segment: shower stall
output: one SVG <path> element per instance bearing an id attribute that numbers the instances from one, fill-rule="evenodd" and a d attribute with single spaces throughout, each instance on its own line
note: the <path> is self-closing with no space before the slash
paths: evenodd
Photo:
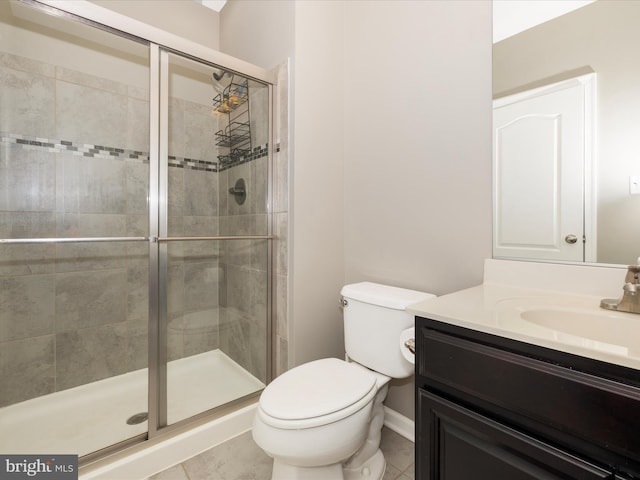
<path id="1" fill-rule="evenodd" d="M 126 31 L 107 14 L 104 22 L 33 1 L 0 2 L 0 385 L 0 453 L 71 453 L 89 459 L 150 438 L 157 438 L 198 418 L 206 418 L 255 397 L 271 378 L 272 243 L 271 192 L 273 78 L 269 72 L 132 21 Z"/>

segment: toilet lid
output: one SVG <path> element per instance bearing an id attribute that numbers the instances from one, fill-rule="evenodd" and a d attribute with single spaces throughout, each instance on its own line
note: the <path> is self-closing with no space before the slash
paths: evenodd
<path id="1" fill-rule="evenodd" d="M 275 418 L 286 420 L 301 420 L 330 414 L 343 409 L 359 401 L 376 388 L 376 376 L 364 368 L 335 358 L 328 358 L 307 363 L 289 370 L 277 378 L 265 388 L 260 399 L 260 408 L 268 415 Z"/>

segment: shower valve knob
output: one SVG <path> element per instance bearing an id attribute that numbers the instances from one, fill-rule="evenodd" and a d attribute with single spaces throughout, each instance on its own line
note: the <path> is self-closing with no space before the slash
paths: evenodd
<path id="1" fill-rule="evenodd" d="M 244 179 L 241 178 L 236 181 L 234 186 L 228 189 L 229 193 L 235 197 L 235 200 L 238 205 L 242 205 L 246 199 L 247 195 L 246 183 Z"/>

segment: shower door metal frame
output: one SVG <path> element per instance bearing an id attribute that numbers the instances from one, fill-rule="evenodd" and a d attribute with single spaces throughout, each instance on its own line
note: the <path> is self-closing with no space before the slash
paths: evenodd
<path id="1" fill-rule="evenodd" d="M 149 113 L 150 117 L 149 172 L 149 231 L 147 237 L 34 238 L 0 239 L 1 244 L 124 242 L 147 242 L 149 246 L 149 313 L 148 332 L 149 336 L 148 395 L 149 420 L 148 433 L 136 436 L 82 457 L 81 466 L 100 459 L 146 440 L 159 440 L 186 427 L 194 421 L 205 421 L 227 413 L 232 408 L 256 397 L 256 393 L 167 426 L 166 285 L 166 248 L 169 241 L 202 241 L 267 240 L 267 273 L 266 378 L 267 384 L 273 377 L 273 295 L 273 204 L 274 100 L 273 88 L 277 83 L 276 70 L 267 70 L 251 64 L 91 3 L 71 0 L 14 0 L 37 8 L 46 13 L 67 18 L 149 45 Z M 223 68 L 228 71 L 265 84 L 268 89 L 268 130 L 267 231 L 265 235 L 191 237 L 168 237 L 166 216 L 168 155 L 168 97 L 167 82 L 161 80 L 167 69 L 169 52 L 217 68 Z"/>
<path id="2" fill-rule="evenodd" d="M 149 284 L 150 291 L 149 366 L 149 419 L 156 419 L 149 422 L 148 436 L 152 439 L 164 432 L 170 432 L 196 419 L 209 416 L 209 412 L 203 412 L 187 419 L 169 425 L 167 398 L 168 387 L 167 372 L 168 357 L 167 352 L 167 300 L 168 242 L 205 241 L 267 240 L 267 311 L 266 366 L 267 383 L 272 379 L 272 312 L 273 234 L 272 207 L 273 135 L 273 85 L 262 81 L 269 89 L 268 134 L 269 142 L 268 149 L 267 206 L 267 235 L 209 236 L 170 236 L 168 230 L 168 176 L 169 88 L 169 55 L 175 55 L 216 68 L 228 69 L 226 65 L 217 65 L 181 52 L 152 43 L 150 47 L 152 52 L 150 56 L 153 70 L 150 80 L 150 97 L 159 99 L 158 106 L 158 122 L 151 122 L 150 141 L 156 142 L 157 147 L 150 150 L 158 156 L 150 155 L 150 166 L 154 165 L 153 172 L 150 167 L 150 200 L 153 193 L 156 199 L 154 217 L 150 212 L 149 227 L 150 239 L 157 247 L 149 246 L 155 257 L 150 257 Z M 220 408 L 231 406 L 244 400 L 240 398 L 226 404 Z M 154 321 L 151 316 L 152 307 L 156 314 Z M 243 76 L 243 72 L 235 72 Z M 154 331 L 152 336 L 152 323 Z M 152 289 L 154 297 L 152 301 Z"/>

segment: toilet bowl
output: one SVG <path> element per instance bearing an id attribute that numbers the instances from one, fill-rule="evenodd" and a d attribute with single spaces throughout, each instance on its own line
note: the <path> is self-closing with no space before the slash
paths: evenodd
<path id="1" fill-rule="evenodd" d="M 342 472 L 342 463 L 361 449 L 368 435 L 376 401 L 381 406 L 380 394 L 386 396 L 386 385 L 390 378 L 357 364 L 333 358 L 328 358 L 311 362 L 295 368 L 278 377 L 262 395 L 253 424 L 253 437 L 257 444 L 274 459 L 273 479 L 307 480 L 316 479 L 329 480 L 345 478 Z"/>
<path id="2" fill-rule="evenodd" d="M 413 373 L 413 367 L 398 348 L 400 332 L 413 325 L 413 317 L 405 311 L 405 307 L 433 295 L 365 282 L 346 286 L 342 290 L 344 308 L 345 340 L 348 360 L 329 358 L 312 361 L 289 370 L 270 383 L 262 393 L 254 420 L 252 433 L 255 441 L 274 461 L 272 480 L 381 480 L 384 474 L 386 463 L 379 448 L 381 432 L 384 421 L 384 408 L 382 403 L 386 396 L 390 379 L 407 377 Z"/>

